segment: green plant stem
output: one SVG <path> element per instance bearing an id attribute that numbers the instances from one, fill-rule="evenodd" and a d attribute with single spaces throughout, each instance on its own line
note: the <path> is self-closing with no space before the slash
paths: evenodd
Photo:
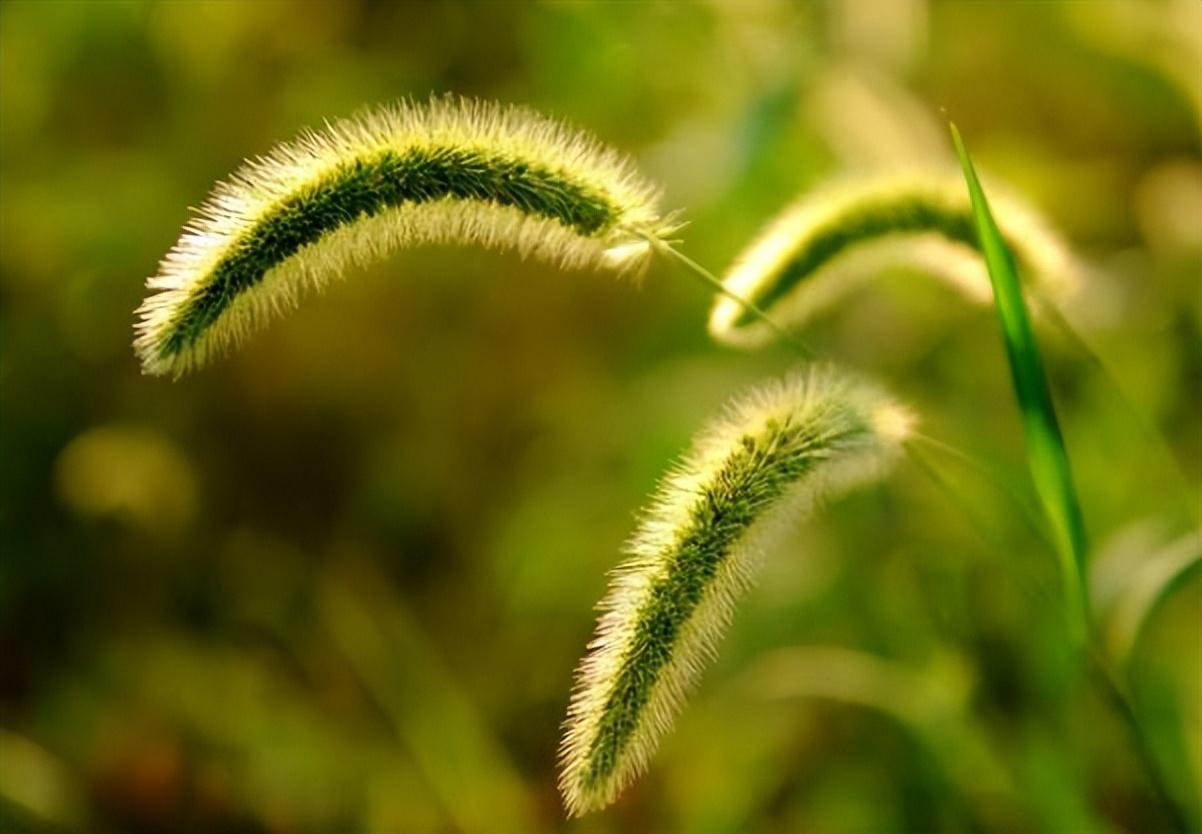
<path id="1" fill-rule="evenodd" d="M 1117 376 L 1096 350 L 1083 337 L 1054 303 L 1037 292 L 1031 292 L 1032 296 L 1039 314 L 1048 320 L 1060 335 L 1070 342 L 1079 353 L 1109 385 L 1117 399 L 1140 430 L 1156 449 L 1180 490 L 1184 513 L 1196 526 L 1202 525 L 1202 519 L 1193 500 L 1193 490 L 1177 456 L 1173 451 L 1163 433 L 1154 425 L 1153 421 L 1135 406 Z"/>
<path id="2" fill-rule="evenodd" d="M 966 519 L 974 530 L 988 546 L 1000 553 L 1005 550 L 1001 539 L 987 524 L 982 517 L 933 463 L 917 444 L 911 443 L 905 447 L 908 458 L 925 474 L 948 502 L 956 507 Z"/>
<path id="3" fill-rule="evenodd" d="M 1090 668 L 1104 695 L 1121 718 L 1129 733 L 1135 752 L 1162 807 L 1162 812 L 1169 829 L 1178 834 L 1188 834 L 1190 829 L 1184 813 L 1173 798 L 1146 730 L 1141 722 L 1134 706 L 1133 698 L 1095 646 L 1089 650 Z"/>
<path id="4" fill-rule="evenodd" d="M 762 321 L 783 341 L 797 349 L 803 356 L 811 357 L 815 354 L 812 349 L 772 318 L 759 306 L 728 289 L 719 278 L 700 264 L 693 260 L 662 240 L 648 237 L 649 243 L 659 252 L 669 256 L 693 275 L 699 278 L 710 288 L 740 305 L 749 313 Z"/>
<path id="5" fill-rule="evenodd" d="M 992 472 L 986 465 L 969 454 L 952 445 L 919 431 L 913 431 L 912 441 L 907 448 L 913 448 L 920 444 L 926 445 L 952 458 L 993 487 L 1003 496 L 1011 502 L 1034 533 L 1046 544 L 1052 544 L 1046 527 L 1037 509 L 1030 504 L 1013 486 Z"/>

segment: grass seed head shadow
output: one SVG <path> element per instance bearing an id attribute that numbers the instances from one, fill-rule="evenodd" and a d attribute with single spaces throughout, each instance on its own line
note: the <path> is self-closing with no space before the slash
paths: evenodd
<path id="1" fill-rule="evenodd" d="M 644 769 L 729 624 L 735 603 L 750 582 L 757 559 L 789 523 L 810 510 L 818 500 L 852 484 L 878 477 L 893 458 L 912 426 L 909 412 L 870 386 L 850 381 L 826 368 L 797 373 L 736 400 L 725 415 L 699 434 L 687 456 L 661 483 L 627 548 L 628 560 L 615 571 L 594 639 L 578 670 L 561 749 L 561 789 L 567 810 L 574 816 L 609 804 Z"/>
<path id="2" fill-rule="evenodd" d="M 593 267 L 625 271 L 640 270 L 652 255 L 650 242 L 671 233 L 674 222 L 658 213 L 656 188 L 638 175 L 630 161 L 589 136 L 524 108 L 450 97 L 378 108 L 307 133 L 246 164 L 212 192 L 147 284 L 152 293 L 138 309 L 135 348 L 146 373 L 180 375 L 235 345 L 272 316 L 293 308 L 302 294 L 353 267 L 379 260 L 397 249 L 429 243 L 460 243 L 512 250 L 568 268 Z"/>

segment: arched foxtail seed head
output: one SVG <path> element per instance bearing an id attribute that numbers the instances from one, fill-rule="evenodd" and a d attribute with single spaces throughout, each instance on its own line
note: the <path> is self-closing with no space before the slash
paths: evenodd
<path id="1" fill-rule="evenodd" d="M 354 266 L 375 261 L 398 249 L 427 243 L 460 243 L 512 250 L 568 268 L 593 267 L 631 273 L 646 266 L 653 241 L 671 232 L 672 220 L 658 213 L 658 191 L 638 174 L 629 160 L 584 134 L 523 108 L 452 97 L 378 108 L 306 133 L 245 165 L 215 188 L 147 284 L 152 293 L 138 309 L 135 346 L 145 372 L 182 374 L 238 343 L 271 316 L 292 308 L 303 294 Z"/>
<path id="2" fill-rule="evenodd" d="M 913 421 L 908 411 L 873 388 L 824 369 L 810 369 L 753 391 L 736 401 L 698 436 L 687 456 L 663 479 L 627 548 L 627 559 L 614 573 L 594 639 L 578 669 L 561 748 L 560 788 L 569 814 L 577 815 L 609 805 L 646 766 L 701 672 L 714 655 L 738 599 L 751 580 L 758 557 L 790 523 L 811 510 L 815 502 L 855 484 L 881 476 L 909 433 Z"/>
<path id="3" fill-rule="evenodd" d="M 969 198 L 958 170 L 894 173 L 833 183 L 807 195 L 782 211 L 735 260 L 722 279 L 725 288 L 764 309 L 786 327 L 797 328 L 867 278 L 894 264 L 909 264 L 942 279 L 961 290 L 968 299 L 984 303 L 992 299 L 988 276 L 979 254 Z M 1036 212 L 1002 189 L 993 189 L 996 217 L 1031 286 L 1054 303 L 1068 299 L 1080 284 L 1082 269 L 1062 240 Z M 745 308 L 726 296 L 716 297 L 707 326 L 714 340 L 737 347 L 757 347 L 771 340 L 772 331 L 748 315 Z"/>

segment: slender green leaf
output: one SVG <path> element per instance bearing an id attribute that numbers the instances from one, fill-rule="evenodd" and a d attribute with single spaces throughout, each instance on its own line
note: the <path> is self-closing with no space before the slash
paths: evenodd
<path id="1" fill-rule="evenodd" d="M 1075 641 L 1082 644 L 1085 640 L 1088 620 L 1085 587 L 1085 539 L 1083 522 L 1066 452 L 1048 385 L 1038 344 L 1034 335 L 1014 260 L 1003 240 L 960 134 L 952 124 L 951 132 L 969 189 L 980 248 L 987 265 L 1017 400 L 1023 422 L 1029 468 L 1041 503 L 1050 523 L 1062 572 L 1070 630 Z"/>

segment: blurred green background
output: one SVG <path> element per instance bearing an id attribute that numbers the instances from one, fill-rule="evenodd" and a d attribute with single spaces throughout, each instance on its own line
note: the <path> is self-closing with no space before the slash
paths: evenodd
<path id="1" fill-rule="evenodd" d="M 1123 724 L 1066 648 L 1054 555 L 997 485 L 949 456 L 931 458 L 940 480 L 908 461 L 885 484 L 834 503 L 771 555 L 698 692 L 645 776 L 610 811 L 566 822 L 555 789 L 555 752 L 574 667 L 636 511 L 660 474 L 728 395 L 795 363 L 787 350 L 738 355 L 707 343 L 705 289 L 661 262 L 638 287 L 603 274 L 565 273 L 497 253 L 439 248 L 406 252 L 334 286 L 215 366 L 176 382 L 141 377 L 129 344 L 144 281 L 214 181 L 302 128 L 383 100 L 447 91 L 527 104 L 586 128 L 632 155 L 688 219 L 683 250 L 718 271 L 785 201 L 839 173 L 950 162 L 944 119 L 956 119 L 982 169 L 1038 204 L 1091 267 L 1089 288 L 1068 312 L 1186 471 L 1188 491 L 1106 377 L 1072 345 L 1045 334 L 1045 351 L 1086 514 L 1101 599 L 1190 527 L 1202 470 L 1202 4 L 1192 1 L 1030 3 L 903 0 L 535 3 L 5 2 L 0 8 L 0 829 L 117 831 L 606 832 L 1156 831 L 1167 823 Z M 994 316 L 920 276 L 897 270 L 859 292 L 806 333 L 821 355 L 879 378 L 916 406 L 928 434 L 971 453 L 1002 483 L 1029 497 L 1021 436 Z M 1128 667 L 1133 692 L 1175 801 L 1197 826 L 1202 780 L 1202 585 L 1194 571 L 1151 619 Z"/>

